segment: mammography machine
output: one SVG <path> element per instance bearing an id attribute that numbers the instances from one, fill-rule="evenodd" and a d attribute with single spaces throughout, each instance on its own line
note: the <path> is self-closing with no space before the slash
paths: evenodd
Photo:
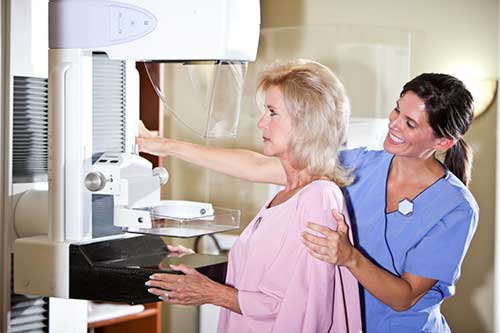
<path id="1" fill-rule="evenodd" d="M 224 279 L 224 258 L 198 255 L 169 258 L 165 245 L 158 235 L 188 237 L 239 228 L 239 212 L 200 203 L 160 200 L 160 186 L 168 181 L 168 172 L 162 168 L 153 169 L 152 164 L 134 153 L 134 136 L 138 121 L 137 76 L 134 69 L 135 61 L 213 64 L 217 78 L 210 86 L 212 98 L 222 98 L 227 84 L 240 89 L 246 63 L 255 60 L 258 44 L 260 21 L 259 0 L 190 0 L 184 1 L 162 0 L 50 0 L 49 4 L 48 147 L 49 154 L 48 191 L 28 191 L 17 194 L 12 214 L 17 230 L 29 230 L 35 220 L 47 220 L 48 233 L 44 235 L 26 232 L 26 237 L 17 238 L 14 245 L 14 288 L 16 293 L 64 298 L 141 303 L 157 300 L 144 289 L 144 283 L 152 272 L 169 271 L 169 264 L 183 262 L 220 281 Z M 213 136 L 232 131 L 238 117 L 230 114 L 231 122 L 221 122 L 225 115 L 214 111 L 214 107 L 222 104 L 211 102 L 203 135 Z M 239 99 L 232 96 L 226 112 L 238 112 Z M 113 80 L 113 68 L 118 68 L 120 86 Z M 116 137 L 119 142 L 117 146 L 107 143 Z M 222 78 L 227 78 L 234 83 L 223 82 Z"/>

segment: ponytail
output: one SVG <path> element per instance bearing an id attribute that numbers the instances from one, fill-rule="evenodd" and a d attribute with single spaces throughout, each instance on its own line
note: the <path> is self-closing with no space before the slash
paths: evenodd
<path id="1" fill-rule="evenodd" d="M 471 177 L 472 163 L 473 154 L 472 150 L 468 144 L 466 143 L 464 139 L 460 138 L 446 153 L 444 163 L 449 170 L 455 175 L 468 187 Z"/>

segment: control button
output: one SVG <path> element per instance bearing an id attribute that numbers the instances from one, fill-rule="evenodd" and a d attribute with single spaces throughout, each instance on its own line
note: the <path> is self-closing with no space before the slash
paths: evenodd
<path id="1" fill-rule="evenodd" d="M 148 33 L 154 29 L 156 25 L 156 20 L 153 15 L 137 7 L 137 9 L 131 6 L 123 6 L 111 5 L 110 8 L 111 23 L 110 30 L 110 39 L 115 41 L 120 40 L 130 40 L 135 39 Z"/>
<path id="2" fill-rule="evenodd" d="M 116 40 L 123 39 L 123 31 L 121 25 L 121 24 L 123 17 L 123 8 L 118 6 L 111 6 L 110 9 L 110 14 L 111 18 L 110 23 L 110 34 L 111 32 L 110 39 L 112 40 Z"/>

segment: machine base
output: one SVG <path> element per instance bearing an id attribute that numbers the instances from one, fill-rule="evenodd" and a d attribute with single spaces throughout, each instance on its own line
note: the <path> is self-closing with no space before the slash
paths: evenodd
<path id="1" fill-rule="evenodd" d="M 184 264 L 197 270 L 211 279 L 220 283 L 224 283 L 227 269 L 227 256 L 190 254 L 182 256 L 170 256 L 165 244 L 160 237 L 144 236 L 122 238 L 83 244 L 71 244 L 69 251 L 70 260 L 69 291 L 70 298 L 102 301 L 109 302 L 125 302 L 131 304 L 139 304 L 158 301 L 157 296 L 148 293 L 145 283 L 153 273 L 166 273 L 181 274 L 170 269 L 170 264 Z"/>

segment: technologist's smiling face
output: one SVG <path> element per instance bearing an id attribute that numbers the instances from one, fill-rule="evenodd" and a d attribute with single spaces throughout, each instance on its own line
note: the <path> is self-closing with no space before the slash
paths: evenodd
<path id="1" fill-rule="evenodd" d="M 429 123 L 424 101 L 411 91 L 407 91 L 397 102 L 396 106 L 391 112 L 389 119 L 389 128 L 388 133 L 384 141 L 384 149 L 389 153 L 399 156 L 414 158 L 430 158 L 439 146 L 440 138 L 436 138 L 432 129 Z"/>
<path id="2" fill-rule="evenodd" d="M 264 154 L 268 156 L 284 157 L 289 153 L 289 143 L 292 131 L 293 130 L 291 117 L 285 105 L 284 99 L 280 87 L 276 86 L 270 86 L 265 93 L 265 99 L 264 112 L 257 124 L 258 128 L 262 130 L 262 138 L 264 145 Z"/>

